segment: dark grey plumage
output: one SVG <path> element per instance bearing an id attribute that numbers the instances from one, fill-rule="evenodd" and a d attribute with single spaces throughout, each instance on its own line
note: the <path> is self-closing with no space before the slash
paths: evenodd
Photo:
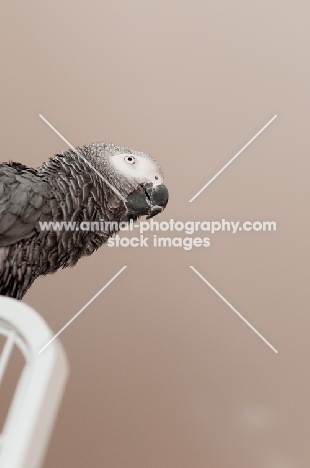
<path id="1" fill-rule="evenodd" d="M 127 222 L 131 219 L 135 220 L 143 215 L 153 216 L 164 209 L 168 200 L 168 193 L 163 183 L 163 173 L 158 163 L 148 155 L 127 148 L 101 143 L 96 143 L 76 149 L 80 156 L 71 150 L 55 156 L 36 170 L 15 162 L 0 163 L 0 294 L 21 299 L 36 278 L 53 272 L 62 267 L 74 266 L 82 256 L 91 254 L 103 244 L 116 232 L 116 228 L 99 231 L 89 231 L 41 230 L 38 222 L 85 221 L 106 221 Z M 126 203 L 106 182 L 84 161 L 83 157 L 126 199 Z"/>

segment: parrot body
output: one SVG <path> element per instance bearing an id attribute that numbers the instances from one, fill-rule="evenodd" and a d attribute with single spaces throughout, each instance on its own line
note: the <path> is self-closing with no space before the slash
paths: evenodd
<path id="1" fill-rule="evenodd" d="M 168 192 L 163 182 L 163 172 L 158 163 L 149 155 L 126 148 L 102 143 L 95 143 L 56 155 L 36 170 L 18 163 L 0 163 L 0 294 L 21 299 L 36 278 L 69 266 L 74 266 L 82 256 L 90 255 L 102 245 L 118 230 L 117 224 L 134 220 L 144 215 L 151 217 L 162 211 L 168 202 Z M 73 230 L 55 229 L 43 230 L 40 223 L 75 222 L 78 227 L 81 222 L 103 222 L 109 226 L 102 230 Z"/>

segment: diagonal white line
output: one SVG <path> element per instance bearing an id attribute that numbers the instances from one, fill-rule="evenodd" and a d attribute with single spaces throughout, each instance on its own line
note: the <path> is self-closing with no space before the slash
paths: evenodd
<path id="1" fill-rule="evenodd" d="M 276 115 L 271 119 L 261 128 L 259 132 L 258 132 L 249 140 L 247 144 L 243 146 L 239 152 L 224 165 L 220 171 L 219 171 L 199 190 L 195 196 L 191 198 L 190 202 L 194 201 L 218 176 L 243 152 L 267 127 L 277 118 L 277 115 Z"/>
<path id="2" fill-rule="evenodd" d="M 125 266 L 121 268 L 117 274 L 113 276 L 113 278 L 108 281 L 92 298 L 92 299 L 85 304 L 80 311 L 73 316 L 61 329 L 58 333 L 54 335 L 52 339 L 42 348 L 40 350 L 38 353 L 39 354 L 48 346 L 77 318 L 94 300 L 112 283 L 127 267 L 128 266 Z"/>
<path id="3" fill-rule="evenodd" d="M 40 114 L 39 113 L 39 117 L 57 134 L 74 152 L 83 159 L 86 164 L 107 184 L 126 204 L 126 200 L 117 189 L 104 178 L 102 174 L 97 171 L 81 153 L 67 140 L 66 140 L 60 132 L 56 130 L 56 128 Z"/>
<path id="4" fill-rule="evenodd" d="M 279 353 L 278 352 L 263 336 L 263 335 L 256 330 L 254 326 L 249 323 L 229 302 L 205 279 L 193 266 L 189 266 L 209 287 L 227 304 L 246 324 L 268 345 L 275 353 Z"/>

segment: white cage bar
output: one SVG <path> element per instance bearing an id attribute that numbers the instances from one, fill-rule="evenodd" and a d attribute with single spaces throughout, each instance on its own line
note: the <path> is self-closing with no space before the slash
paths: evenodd
<path id="1" fill-rule="evenodd" d="M 26 361 L 13 396 L 0 438 L 0 468 L 37 468 L 41 467 L 53 425 L 65 386 L 68 373 L 68 365 L 65 353 L 59 341 L 55 339 L 39 356 L 38 352 L 54 335 L 43 319 L 35 310 L 25 304 L 10 298 L 0 296 L 0 335 L 5 335 L 5 343 L 0 356 L 0 385 L 3 377 L 10 368 L 10 356 L 15 345 L 19 349 Z"/>

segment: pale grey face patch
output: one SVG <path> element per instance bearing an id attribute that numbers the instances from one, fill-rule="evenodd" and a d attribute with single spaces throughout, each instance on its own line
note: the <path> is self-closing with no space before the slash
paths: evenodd
<path id="1" fill-rule="evenodd" d="M 138 154 L 124 153 L 119 153 L 112 156 L 110 160 L 112 165 L 116 170 L 130 181 L 135 181 L 136 183 L 143 184 L 148 182 L 152 182 L 154 186 L 157 185 L 162 184 L 164 180 L 162 172 L 160 167 L 157 162 L 149 157 L 148 158 Z"/>

